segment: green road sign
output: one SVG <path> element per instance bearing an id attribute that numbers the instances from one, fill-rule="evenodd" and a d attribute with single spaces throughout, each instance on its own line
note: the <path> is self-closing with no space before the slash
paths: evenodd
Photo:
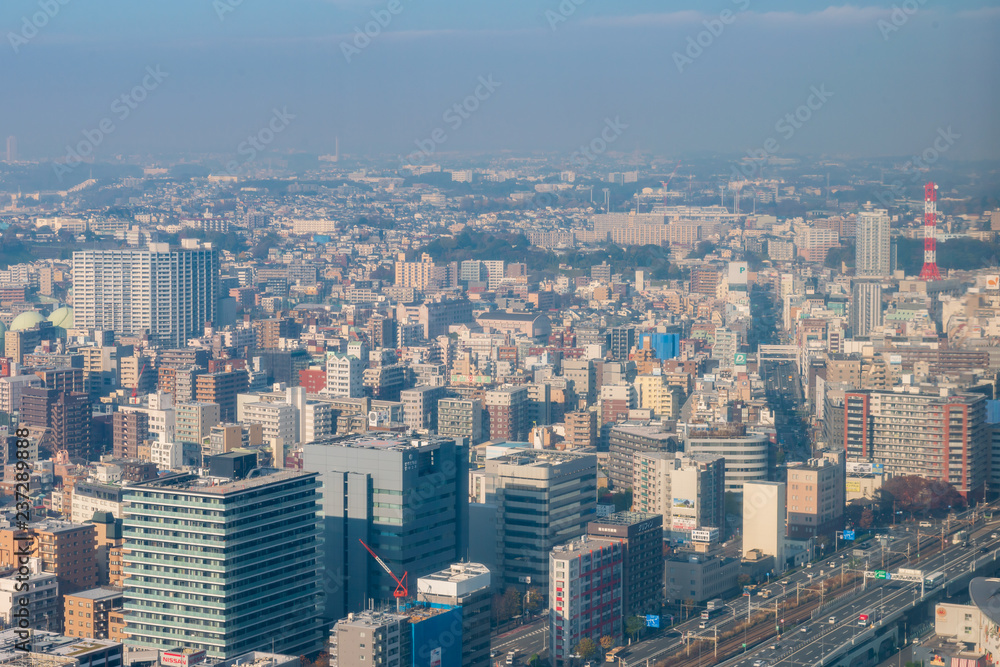
<path id="1" fill-rule="evenodd" d="M 889 579 L 890 575 L 887 571 L 881 570 L 875 570 L 875 578 L 880 579 Z"/>

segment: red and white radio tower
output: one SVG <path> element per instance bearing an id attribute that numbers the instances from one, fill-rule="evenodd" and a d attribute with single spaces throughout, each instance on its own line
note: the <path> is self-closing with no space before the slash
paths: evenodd
<path id="1" fill-rule="evenodd" d="M 924 246 L 924 264 L 919 278 L 926 280 L 942 280 L 936 261 L 936 193 L 937 185 L 929 181 L 925 186 Z"/>

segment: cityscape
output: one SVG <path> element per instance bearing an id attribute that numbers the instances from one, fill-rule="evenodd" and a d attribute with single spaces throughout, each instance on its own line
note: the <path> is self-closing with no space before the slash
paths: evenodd
<path id="1" fill-rule="evenodd" d="M 936 6 L 921 0 L 804 6 L 785 0 L 613 4 L 595 0 L 409 3 L 404 0 L 182 0 L 166 3 L 11 0 L 0 9 L 9 97 L 0 124 L 0 580 L 0 664 L 15 667 L 982 667 L 1000 664 L 1000 125 L 1000 3 Z"/>

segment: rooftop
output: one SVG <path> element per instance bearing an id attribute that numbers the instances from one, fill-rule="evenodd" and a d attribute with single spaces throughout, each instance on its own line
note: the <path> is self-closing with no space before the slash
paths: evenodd
<path id="1" fill-rule="evenodd" d="M 72 594 L 66 594 L 65 597 L 80 598 L 98 601 L 112 599 L 123 596 L 123 591 L 110 588 L 95 588 L 82 591 Z"/>
<path id="2" fill-rule="evenodd" d="M 130 490 L 185 490 L 193 493 L 215 495 L 219 496 L 242 492 L 280 482 L 288 481 L 300 477 L 315 476 L 316 473 L 268 468 L 258 468 L 261 474 L 239 480 L 231 481 L 224 478 L 204 477 L 187 473 L 171 474 L 158 479 L 131 484 L 126 488 Z"/>
<path id="3" fill-rule="evenodd" d="M 454 442 L 453 438 L 437 437 L 431 437 L 419 439 L 403 437 L 386 433 L 384 434 L 370 433 L 345 436 L 337 436 L 312 442 L 307 446 L 343 447 L 400 451 L 408 449 L 436 445 L 446 442 Z"/>

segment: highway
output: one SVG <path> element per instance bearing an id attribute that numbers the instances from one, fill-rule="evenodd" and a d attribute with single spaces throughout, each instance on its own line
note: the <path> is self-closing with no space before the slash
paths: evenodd
<path id="1" fill-rule="evenodd" d="M 494 636 L 491 641 L 491 651 L 497 653 L 497 657 L 503 657 L 509 650 L 515 650 L 520 664 L 526 663 L 530 655 L 541 654 L 546 649 L 545 642 L 547 635 L 547 615 L 542 614 L 539 620 L 521 626 L 514 630 L 498 636 Z"/>
<path id="2" fill-rule="evenodd" d="M 906 606 L 919 596 L 919 586 L 871 579 L 863 582 L 860 577 L 862 571 L 906 567 L 920 568 L 926 572 L 944 571 L 949 579 L 968 570 L 971 558 L 986 558 L 979 548 L 999 549 L 1000 541 L 987 538 L 974 548 L 947 545 L 941 554 L 941 531 L 945 524 L 940 522 L 930 529 L 919 529 L 913 524 L 890 527 L 884 531 L 885 539 L 871 541 L 865 557 L 854 556 L 851 549 L 845 549 L 823 560 L 790 573 L 781 579 L 760 587 L 757 593 L 770 592 L 768 599 L 759 594 L 728 601 L 726 614 L 709 621 L 706 628 L 700 628 L 700 617 L 684 622 L 658 636 L 635 644 L 622 654 L 621 667 L 650 664 L 671 656 L 671 667 L 687 663 L 682 653 L 686 639 L 700 646 L 704 664 L 715 664 L 713 645 L 716 636 L 732 631 L 746 620 L 748 602 L 751 614 L 766 612 L 773 618 L 776 601 L 779 606 L 777 626 L 784 632 L 776 642 L 774 623 L 762 623 L 746 630 L 746 640 L 750 647 L 746 664 L 738 660 L 732 663 L 752 667 L 754 660 L 775 660 L 787 653 L 793 661 L 781 663 L 793 666 L 796 654 L 805 665 L 814 651 L 817 655 L 841 640 L 850 641 L 853 633 L 861 630 L 856 624 L 860 607 L 884 596 L 893 605 Z M 816 620 L 806 623 L 811 628 L 806 634 L 800 631 L 798 619 L 812 614 L 820 600 L 814 599 L 800 607 L 790 607 L 810 590 L 819 595 L 820 583 L 833 578 L 831 593 L 837 599 L 831 604 L 825 592 L 820 596 L 824 605 Z M 740 648 L 744 640 L 737 635 L 719 642 L 720 659 Z M 948 533 L 967 526 L 968 509 L 946 525 Z M 979 520 L 976 535 L 988 534 L 1000 527 L 1000 522 L 993 522 L 986 527 Z M 691 649 L 690 664 L 697 665 L 697 649 Z M 920 540 L 920 560 L 916 559 L 918 529 Z M 848 585 L 837 590 L 838 576 Z M 831 615 L 837 621 L 832 625 L 827 621 Z M 776 643 L 778 648 L 774 650 L 767 648 Z M 854 606 L 837 608 L 850 602 Z M 852 574 L 858 579 L 850 582 Z"/>

